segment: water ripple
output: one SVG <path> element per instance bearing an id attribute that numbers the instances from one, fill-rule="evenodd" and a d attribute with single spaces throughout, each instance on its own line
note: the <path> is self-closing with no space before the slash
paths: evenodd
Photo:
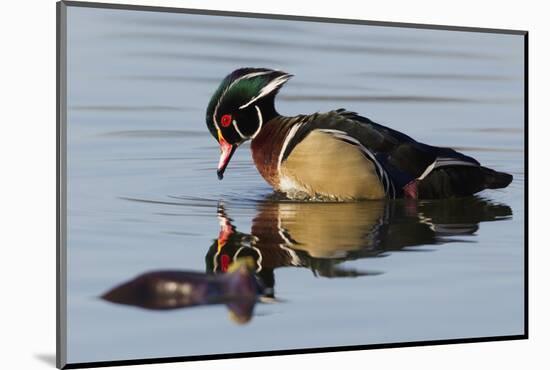
<path id="1" fill-rule="evenodd" d="M 321 95 L 296 95 L 282 94 L 279 98 L 280 100 L 296 102 L 311 101 L 347 101 L 351 102 L 360 101 L 365 101 L 385 103 L 473 103 L 504 104 L 520 102 L 524 101 L 520 99 L 510 98 L 494 98 L 490 99 L 478 98 L 473 99 L 460 97 L 436 96 L 406 95 Z"/>
<path id="2" fill-rule="evenodd" d="M 283 41 L 263 38 L 259 39 L 250 38 L 249 35 L 238 36 L 194 34 L 182 34 L 155 32 L 120 32 L 118 33 L 107 33 L 102 36 L 105 38 L 111 39 L 134 40 L 151 40 L 161 42 L 175 42 L 179 44 L 183 42 L 206 43 L 225 45 L 236 45 L 240 47 L 254 47 L 276 49 L 311 50 L 327 52 L 364 53 L 386 56 L 412 56 L 417 57 L 440 58 L 477 59 L 489 60 L 500 59 L 505 56 L 461 50 L 430 49 L 374 46 L 366 46 L 362 44 L 320 43 L 309 42 L 305 43 Z"/>
<path id="3" fill-rule="evenodd" d="M 408 73 L 390 72 L 392 73 L 384 72 L 364 72 L 356 74 L 361 76 L 381 78 L 400 79 L 409 79 L 432 80 L 456 80 L 479 81 L 503 81 L 520 80 L 521 76 L 518 77 L 499 75 L 464 74 L 454 73 Z"/>
<path id="4" fill-rule="evenodd" d="M 122 131 L 114 131 L 101 134 L 98 136 L 109 137 L 115 137 L 138 138 L 162 138 L 185 137 L 205 137 L 210 135 L 210 133 L 205 131 L 178 130 L 177 130 L 126 130 Z"/>
<path id="5" fill-rule="evenodd" d="M 182 111 L 189 110 L 189 108 L 180 107 L 176 106 L 158 105 L 137 105 L 133 106 L 125 105 L 75 105 L 69 107 L 70 110 L 79 111 L 107 112 L 132 112 L 155 111 Z"/>
<path id="6" fill-rule="evenodd" d="M 242 64 L 257 63 L 269 64 L 270 65 L 282 62 L 271 58 L 265 58 L 254 56 L 237 56 L 214 54 L 197 54 L 181 52 L 172 52 L 140 51 L 138 52 L 130 52 L 124 53 L 121 55 L 136 58 L 134 57 L 143 58 L 151 58 L 181 60 L 191 60 L 202 61 L 210 63 L 238 63 Z M 286 58 L 284 62 L 289 62 Z"/>

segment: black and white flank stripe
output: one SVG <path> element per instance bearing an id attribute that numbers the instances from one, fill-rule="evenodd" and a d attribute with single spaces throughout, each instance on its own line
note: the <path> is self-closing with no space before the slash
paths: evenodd
<path id="1" fill-rule="evenodd" d="M 366 158 L 370 160 L 374 165 L 377 175 L 383 186 L 386 196 L 393 199 L 396 198 L 396 191 L 395 186 L 393 182 L 388 174 L 384 168 L 376 158 L 376 156 L 355 138 L 349 135 L 345 132 L 340 130 L 330 129 L 318 129 L 318 131 L 323 132 L 330 134 L 334 137 L 349 144 L 356 146 Z"/>

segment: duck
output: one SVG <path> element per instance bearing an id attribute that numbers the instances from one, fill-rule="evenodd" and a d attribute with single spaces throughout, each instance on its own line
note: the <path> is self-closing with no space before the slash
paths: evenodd
<path id="1" fill-rule="evenodd" d="M 247 67 L 235 70 L 225 77 L 212 95 L 206 110 L 206 124 L 209 131 L 218 143 L 221 152 L 217 168 L 217 176 L 221 180 L 237 148 L 249 140 L 254 163 L 259 173 L 275 190 L 293 199 L 298 198 L 325 199 L 343 201 L 405 198 L 416 199 L 437 199 L 468 196 L 486 189 L 498 189 L 507 187 L 513 180 L 513 175 L 482 166 L 477 160 L 451 148 L 434 146 L 422 143 L 401 132 L 375 122 L 354 112 L 341 108 L 322 113 L 304 114 L 289 117 L 279 114 L 275 107 L 275 98 L 282 87 L 293 75 L 280 70 Z"/>

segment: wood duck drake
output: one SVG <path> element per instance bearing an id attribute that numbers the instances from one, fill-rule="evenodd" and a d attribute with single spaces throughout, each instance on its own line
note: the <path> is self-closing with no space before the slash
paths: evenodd
<path id="1" fill-rule="evenodd" d="M 221 180 L 231 158 L 238 146 L 250 139 L 253 159 L 258 170 L 263 177 L 275 190 L 285 193 L 291 198 L 302 195 L 339 200 L 395 198 L 442 198 L 470 195 L 486 189 L 505 188 L 512 180 L 512 175 L 484 167 L 475 159 L 448 148 L 436 147 L 421 143 L 402 133 L 374 122 L 367 118 L 343 109 L 322 113 L 289 117 L 282 116 L 276 111 L 274 102 L 277 91 L 293 76 L 282 71 L 260 68 L 241 68 L 228 75 L 214 93 L 207 108 L 206 121 L 209 130 L 220 145 L 221 153 L 217 170 L 218 176 Z"/>

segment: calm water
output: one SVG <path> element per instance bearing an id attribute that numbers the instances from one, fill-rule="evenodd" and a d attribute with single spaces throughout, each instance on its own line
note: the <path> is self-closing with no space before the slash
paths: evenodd
<path id="1" fill-rule="evenodd" d="M 327 24 L 145 12 L 68 8 L 68 361 L 75 362 L 239 352 L 519 334 L 523 332 L 524 217 L 523 116 L 523 44 L 520 36 Z M 369 202 L 338 204 L 306 204 L 278 200 L 254 168 L 247 145 L 237 151 L 222 182 L 215 178 L 219 149 L 205 127 L 204 114 L 211 94 L 226 74 L 244 65 L 282 69 L 295 75 L 278 95 L 278 110 L 286 116 L 345 107 L 431 144 L 455 147 L 491 168 L 514 174 L 514 182 L 505 190 L 481 192 L 478 197 L 444 202 Z M 241 326 L 230 320 L 224 304 L 167 311 L 157 311 L 110 303 L 97 298 L 105 291 L 142 273 L 162 269 L 203 271 L 215 269 L 221 225 L 232 232 L 223 249 L 230 257 L 240 253 L 254 255 L 263 274 L 274 279 L 275 303 L 257 303 L 252 320 Z"/>

